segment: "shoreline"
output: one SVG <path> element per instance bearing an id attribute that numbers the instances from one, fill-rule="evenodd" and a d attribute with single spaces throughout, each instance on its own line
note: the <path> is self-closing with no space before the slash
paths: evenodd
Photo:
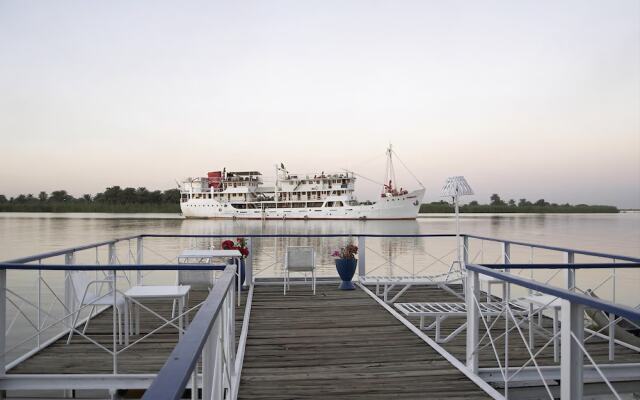
<path id="1" fill-rule="evenodd" d="M 63 218 L 76 219 L 145 219 L 168 220 L 188 220 L 181 213 L 161 212 L 34 212 L 26 212 L 0 211 L 0 218 L 39 218 L 43 217 L 65 219 Z M 537 216 L 578 216 L 624 214 L 640 214 L 640 211 L 633 210 L 627 211 L 622 210 L 618 213 L 577 212 L 571 213 L 562 212 L 558 213 L 551 212 L 541 213 L 532 212 L 516 213 L 512 212 L 508 213 L 492 213 L 488 212 L 474 213 L 459 213 L 462 218 L 510 217 Z M 455 217 L 455 213 L 419 213 L 415 220 L 426 219 L 450 219 Z M 244 221 L 244 219 L 238 219 L 238 221 Z M 197 219 L 200 220 L 209 220 L 207 219 Z"/>

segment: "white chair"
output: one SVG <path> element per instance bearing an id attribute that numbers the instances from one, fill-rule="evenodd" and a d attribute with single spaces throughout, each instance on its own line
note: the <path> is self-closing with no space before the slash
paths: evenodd
<path id="1" fill-rule="evenodd" d="M 113 277 L 107 277 L 104 279 L 91 280 L 87 271 L 76 270 L 69 273 L 73 289 L 77 303 L 77 307 L 72 324 L 72 328 L 75 328 L 82 310 L 86 306 L 91 306 L 91 310 L 82 330 L 84 336 L 95 309 L 99 306 L 114 306 Z M 127 303 L 123 295 L 119 293 L 115 293 L 115 309 L 117 320 L 118 339 L 121 344 L 128 333 L 129 318 L 128 316 Z M 69 344 L 75 330 L 71 329 L 66 343 Z M 125 329 L 123 333 L 122 325 L 124 319 Z M 106 291 L 102 291 L 105 286 L 109 289 Z"/>
<path id="2" fill-rule="evenodd" d="M 193 289 L 205 290 L 209 291 L 214 286 L 215 282 L 213 271 L 191 270 L 178 270 L 177 285 L 181 286 L 185 285 L 189 285 Z"/>
<path id="3" fill-rule="evenodd" d="M 309 246 L 290 246 L 286 249 L 284 269 L 284 295 L 286 295 L 287 289 L 290 288 L 290 272 L 304 272 L 306 277 L 306 272 L 311 272 L 312 276 L 312 283 L 313 293 L 315 296 L 316 290 L 315 263 L 315 252 L 313 247 Z"/>
<path id="4" fill-rule="evenodd" d="M 394 306 L 407 317 L 420 317 L 419 329 L 424 330 L 433 330 L 435 327 L 435 341 L 438 343 L 448 343 L 459 334 L 466 329 L 467 324 L 466 319 L 455 329 L 444 338 L 441 334 L 441 325 L 443 321 L 451 317 L 457 317 L 462 318 L 467 316 L 467 304 L 460 302 L 427 302 L 423 303 L 395 303 Z M 485 303 L 477 303 L 481 314 L 486 317 L 492 316 L 495 317 L 503 314 L 504 310 L 504 303 L 500 302 L 490 302 Z M 518 304 L 510 301 L 509 306 L 512 313 L 519 316 L 526 315 L 527 310 Z M 435 318 L 434 322 L 425 327 L 425 317 Z M 518 323 L 520 326 L 523 322 Z"/>

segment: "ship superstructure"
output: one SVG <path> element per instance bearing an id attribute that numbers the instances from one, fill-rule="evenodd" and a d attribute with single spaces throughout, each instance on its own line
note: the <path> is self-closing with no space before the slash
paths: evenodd
<path id="1" fill-rule="evenodd" d="M 380 199 L 374 203 L 359 203 L 354 195 L 356 174 L 349 171 L 333 173 L 300 174 L 290 173 L 282 163 L 276 167 L 276 177 L 274 186 L 264 186 L 263 175 L 258 171 L 220 171 L 208 172 L 207 177 L 189 178 L 181 184 L 181 211 L 186 218 L 232 218 L 255 219 L 415 219 L 425 191 L 423 188 L 411 192 L 394 187 L 393 178 L 384 184 Z M 391 149 L 388 149 L 388 167 L 392 170 Z"/>

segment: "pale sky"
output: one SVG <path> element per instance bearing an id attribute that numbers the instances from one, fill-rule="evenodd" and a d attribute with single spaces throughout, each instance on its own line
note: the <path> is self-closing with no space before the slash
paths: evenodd
<path id="1" fill-rule="evenodd" d="M 465 175 L 482 203 L 494 192 L 505 198 L 609 204 L 640 208 L 640 1 L 358 1 L 354 0 L 290 1 L 8 1 L 0 0 L 0 193 L 8 195 L 65 189 L 73 194 L 94 193 L 112 185 L 165 189 L 175 186 L 174 180 L 219 169 L 256 169 L 273 176 L 273 164 L 283 162 L 294 173 L 351 168 L 377 181 L 383 180 L 385 147 L 391 142 L 401 158 L 427 187 L 426 201 L 439 200 L 439 189 L 448 175 Z M 360 199 L 374 198 L 379 188 L 361 179 L 357 193 Z M 417 184 L 397 166 L 401 186 L 412 188 Z"/>

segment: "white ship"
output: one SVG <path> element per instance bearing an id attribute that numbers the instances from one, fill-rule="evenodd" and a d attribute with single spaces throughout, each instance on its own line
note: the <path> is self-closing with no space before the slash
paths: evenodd
<path id="1" fill-rule="evenodd" d="M 289 173 L 283 163 L 276 167 L 275 186 L 265 186 L 260 171 L 221 171 L 209 172 L 207 177 L 189 178 L 181 184 L 181 213 L 187 218 L 256 219 L 360 219 L 383 220 L 415 219 L 425 192 L 424 187 L 411 191 L 395 187 L 395 177 L 392 157 L 393 151 L 390 146 L 387 152 L 387 173 L 380 197 L 377 202 L 358 202 L 354 194 L 356 177 L 355 172 L 347 171 L 337 173 L 301 174 Z"/>

